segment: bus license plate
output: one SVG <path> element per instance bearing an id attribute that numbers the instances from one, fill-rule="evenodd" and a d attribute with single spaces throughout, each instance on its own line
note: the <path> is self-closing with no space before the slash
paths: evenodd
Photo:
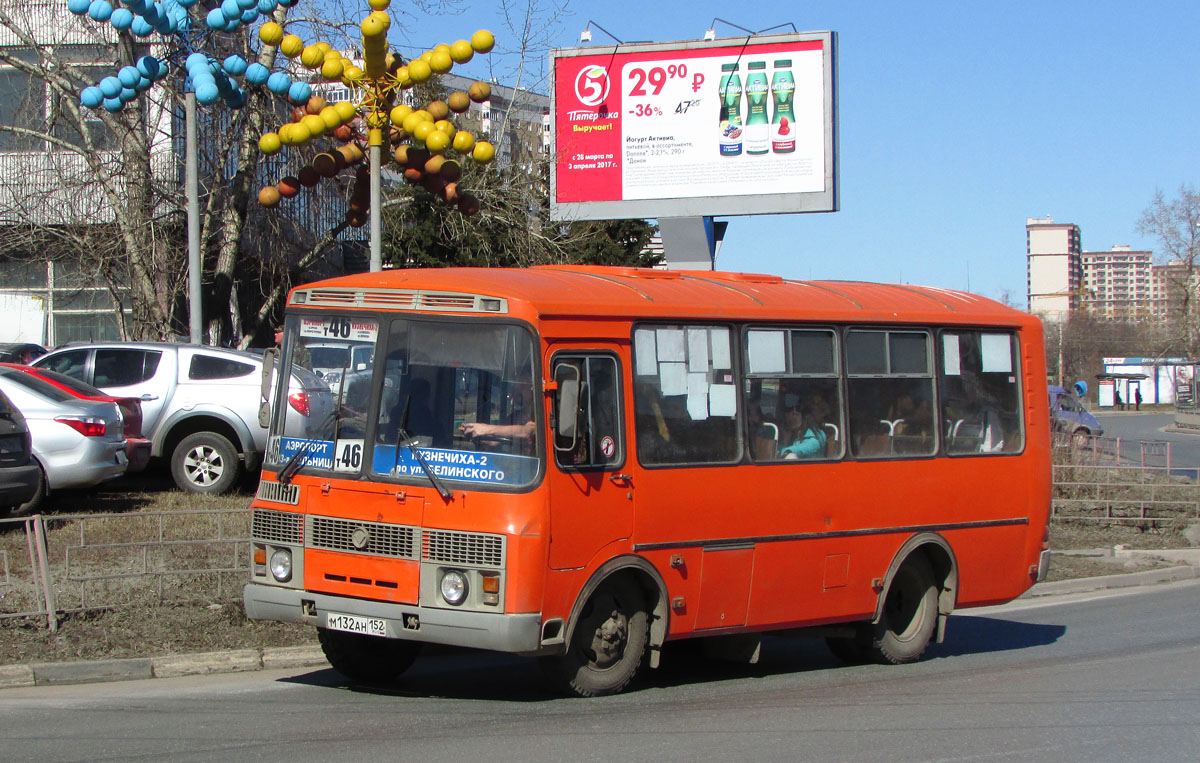
<path id="1" fill-rule="evenodd" d="M 387 637 L 386 622 L 383 618 L 368 618 L 345 614 L 329 613 L 327 617 L 327 628 L 341 631 L 383 637 Z"/>

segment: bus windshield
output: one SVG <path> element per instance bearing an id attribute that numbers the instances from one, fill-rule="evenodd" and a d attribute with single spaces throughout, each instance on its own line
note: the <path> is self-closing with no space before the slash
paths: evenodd
<path id="1" fill-rule="evenodd" d="M 531 484 L 539 474 L 539 444 L 534 381 L 536 377 L 534 345 L 529 331 L 513 324 L 365 317 L 297 316 L 288 320 L 285 344 L 291 361 L 320 375 L 335 397 L 335 412 L 326 423 L 316 422 L 305 432 L 295 431 L 278 413 L 274 420 L 269 462 L 284 463 L 303 450 L 301 468 L 370 475 L 376 478 L 428 482 L 430 472 L 437 481 L 513 487 Z"/>

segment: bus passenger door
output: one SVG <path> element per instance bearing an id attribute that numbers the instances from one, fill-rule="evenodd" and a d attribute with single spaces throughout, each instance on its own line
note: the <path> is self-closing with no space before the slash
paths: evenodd
<path id="1" fill-rule="evenodd" d="M 591 343 L 586 348 L 570 349 L 554 348 L 548 366 L 559 387 L 552 400 L 548 477 L 550 489 L 550 568 L 569 569 L 584 567 L 608 543 L 631 537 L 633 526 L 633 483 L 627 468 L 622 382 L 622 362 L 615 346 L 604 347 Z"/>

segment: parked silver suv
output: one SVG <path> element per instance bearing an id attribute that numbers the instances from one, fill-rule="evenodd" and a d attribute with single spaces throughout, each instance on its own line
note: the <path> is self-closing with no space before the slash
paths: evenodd
<path id="1" fill-rule="evenodd" d="M 241 469 L 256 470 L 266 445 L 267 429 L 258 423 L 262 384 L 262 356 L 255 353 L 204 346 L 156 342 L 138 343 L 113 342 L 69 345 L 38 358 L 34 365 L 63 373 L 97 387 L 114 396 L 139 398 L 142 402 L 142 435 L 152 441 L 152 456 L 168 459 L 173 479 L 182 490 L 205 493 L 224 493 L 236 487 Z M 328 385 L 313 373 L 294 366 L 289 386 L 289 417 L 322 421 L 332 409 L 333 398 Z"/>

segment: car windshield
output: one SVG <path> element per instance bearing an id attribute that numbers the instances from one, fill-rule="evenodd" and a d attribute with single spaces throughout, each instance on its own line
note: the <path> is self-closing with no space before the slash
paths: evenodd
<path id="1" fill-rule="evenodd" d="M 297 316 L 289 317 L 285 332 L 285 360 L 320 374 L 336 397 L 335 414 L 324 426 L 314 421 L 308 431 L 299 431 L 299 422 L 285 422 L 277 405 L 267 463 L 285 463 L 304 447 L 304 468 L 372 474 L 389 479 L 425 481 L 429 471 L 442 480 L 506 486 L 526 485 L 536 478 L 540 464 L 535 387 L 536 369 L 532 338 L 528 331 L 515 325 L 422 320 Z"/>

